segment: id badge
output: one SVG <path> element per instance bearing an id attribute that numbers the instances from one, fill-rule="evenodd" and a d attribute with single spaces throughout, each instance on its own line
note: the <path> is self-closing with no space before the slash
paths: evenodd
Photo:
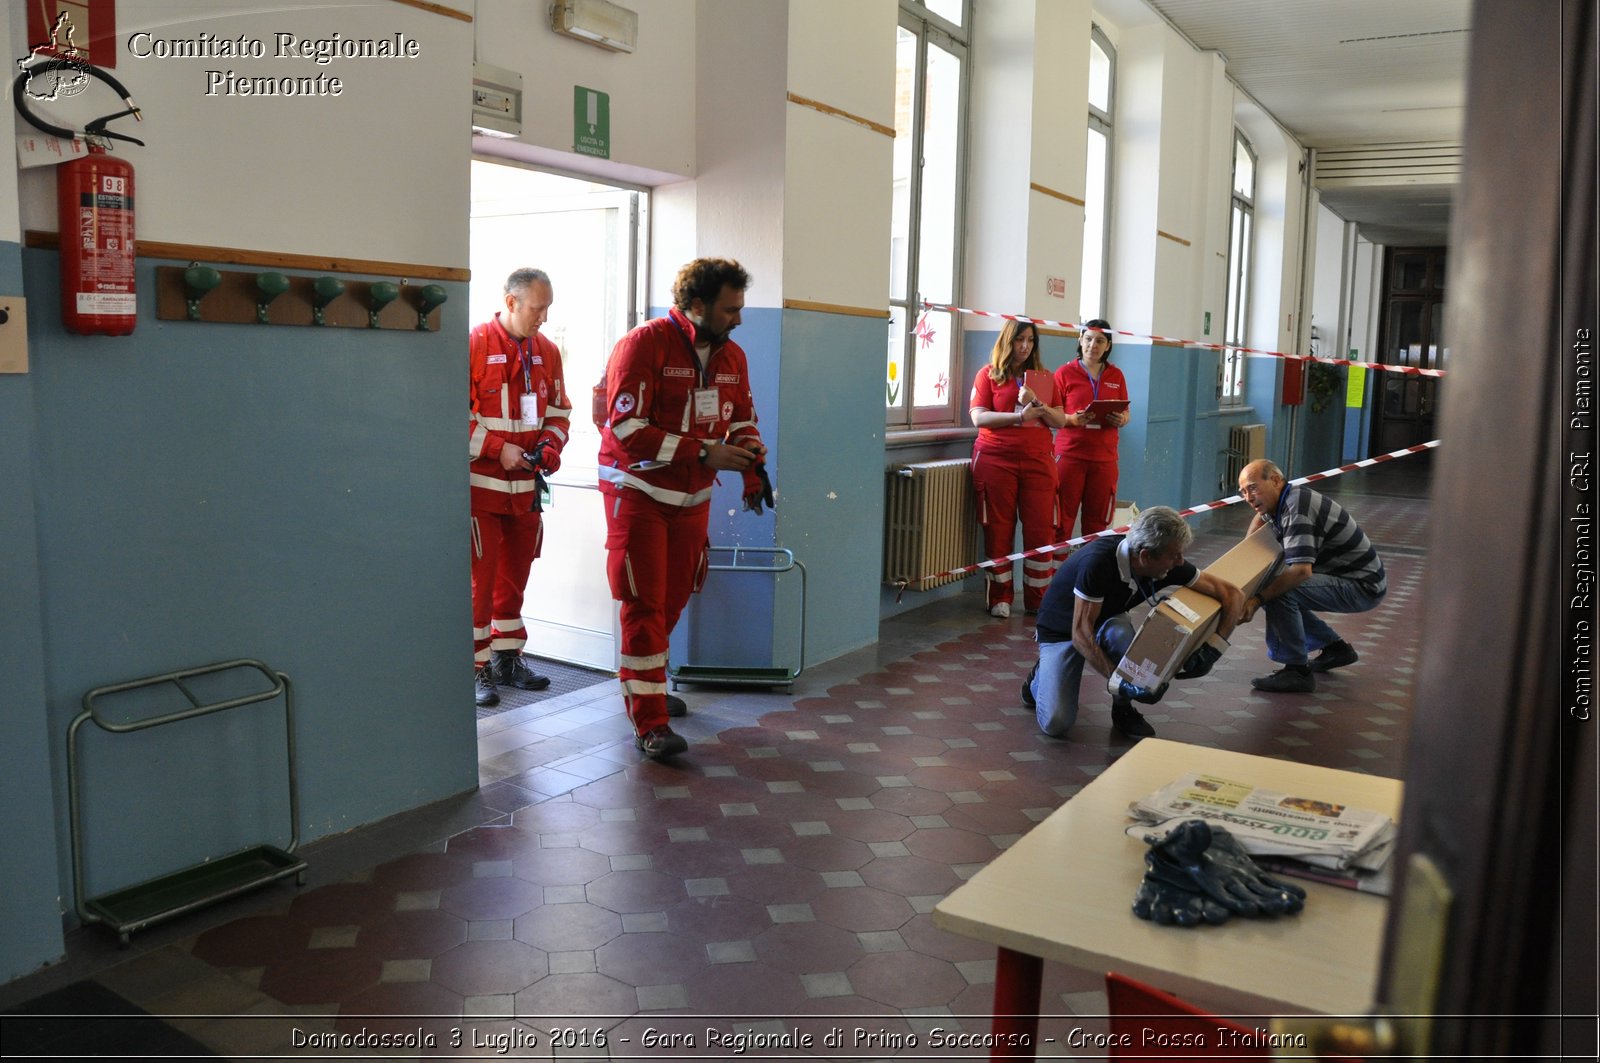
<path id="1" fill-rule="evenodd" d="M 717 388 L 700 388 L 693 391 L 693 401 L 695 421 L 701 421 L 714 422 L 718 420 L 720 412 L 720 394 Z"/>
<path id="2" fill-rule="evenodd" d="M 535 393 L 526 393 L 520 396 L 520 420 L 531 428 L 539 427 L 542 415 L 540 397 Z"/>

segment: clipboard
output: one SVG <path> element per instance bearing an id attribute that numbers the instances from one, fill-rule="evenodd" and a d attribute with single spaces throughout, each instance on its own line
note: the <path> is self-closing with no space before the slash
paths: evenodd
<path id="1" fill-rule="evenodd" d="M 1088 415 L 1089 423 L 1097 426 L 1105 423 L 1108 416 L 1113 413 L 1125 412 L 1129 406 L 1129 400 L 1107 400 L 1094 400 L 1082 411 Z"/>
<path id="2" fill-rule="evenodd" d="M 1026 370 L 1023 374 L 1023 383 L 1034 395 L 1036 400 L 1043 406 L 1052 407 L 1057 404 L 1054 376 L 1048 371 L 1044 370 Z"/>

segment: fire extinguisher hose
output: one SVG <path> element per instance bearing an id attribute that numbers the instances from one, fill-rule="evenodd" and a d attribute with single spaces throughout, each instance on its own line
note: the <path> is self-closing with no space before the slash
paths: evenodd
<path id="1" fill-rule="evenodd" d="M 26 90 L 29 80 L 34 76 L 61 70 L 77 71 L 102 81 L 118 94 L 127 105 L 126 109 L 95 118 L 86 125 L 84 133 L 100 137 L 120 140 L 143 146 L 142 140 L 105 128 L 108 122 L 131 115 L 138 121 L 143 121 L 140 110 L 120 81 L 107 71 L 81 60 L 59 57 L 53 57 L 27 67 L 18 75 L 13 84 L 13 97 L 17 113 L 31 125 L 50 135 L 70 140 L 79 135 L 73 129 L 52 124 L 31 112 L 25 101 L 34 97 Z"/>

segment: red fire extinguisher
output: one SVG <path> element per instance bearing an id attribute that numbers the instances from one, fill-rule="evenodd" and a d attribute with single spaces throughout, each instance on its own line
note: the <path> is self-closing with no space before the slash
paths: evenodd
<path id="1" fill-rule="evenodd" d="M 76 334 L 131 335 L 136 322 L 135 266 L 134 173 L 132 165 L 109 155 L 106 146 L 112 138 L 143 146 L 143 141 L 105 128 L 108 122 L 131 115 L 137 121 L 143 118 L 124 86 L 107 72 L 83 61 L 76 53 L 61 55 L 38 49 L 12 85 L 16 109 L 28 123 L 46 133 L 69 141 L 78 138 L 75 130 L 55 125 L 32 113 L 28 100 L 55 100 L 61 85 L 100 79 L 121 97 L 128 108 L 89 121 L 83 130 L 88 153 L 57 166 L 57 184 L 62 314 L 64 327 Z"/>
<path id="2" fill-rule="evenodd" d="M 102 146 L 90 145 L 88 154 L 57 166 L 57 179 L 62 317 L 68 331 L 82 335 L 101 334 L 115 336 L 132 334 L 136 325 L 134 173 L 132 165 L 108 154 Z"/>

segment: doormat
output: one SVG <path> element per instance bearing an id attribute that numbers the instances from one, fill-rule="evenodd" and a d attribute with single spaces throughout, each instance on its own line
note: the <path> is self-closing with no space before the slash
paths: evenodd
<path id="1" fill-rule="evenodd" d="M 525 663 L 537 674 L 548 676 L 552 680 L 549 687 L 540 691 L 526 691 L 505 685 L 497 686 L 501 701 L 496 706 L 476 708 L 476 719 L 481 720 L 505 712 L 616 679 L 614 673 L 572 665 L 524 654 Z"/>

